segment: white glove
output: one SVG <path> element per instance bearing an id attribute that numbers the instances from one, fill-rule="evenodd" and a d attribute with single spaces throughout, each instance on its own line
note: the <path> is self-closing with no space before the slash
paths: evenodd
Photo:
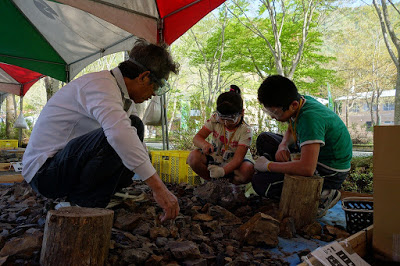
<path id="1" fill-rule="evenodd" d="M 268 167 L 271 162 L 271 161 L 266 158 L 267 157 L 261 156 L 256 161 L 254 167 L 257 171 L 261 172 L 265 172 L 270 171 Z"/>
<path id="2" fill-rule="evenodd" d="M 210 165 L 209 164 L 208 169 L 210 172 L 210 177 L 213 178 L 219 178 L 225 176 L 225 172 L 223 168 L 224 167 L 222 167 L 215 165 Z"/>

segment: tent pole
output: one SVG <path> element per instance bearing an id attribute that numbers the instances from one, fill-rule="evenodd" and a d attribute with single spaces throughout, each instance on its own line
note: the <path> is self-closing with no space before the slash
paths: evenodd
<path id="1" fill-rule="evenodd" d="M 165 129 L 166 143 L 166 147 L 168 151 L 169 149 L 169 142 L 168 127 L 167 112 L 166 97 L 164 93 L 163 97 L 164 101 L 163 99 L 163 113 L 164 117 L 162 118 L 164 121 Z"/>
<path id="2" fill-rule="evenodd" d="M 20 114 L 24 113 L 23 112 L 23 88 L 21 85 L 20 94 Z M 19 131 L 18 142 L 18 147 L 22 147 L 22 128 L 19 128 L 18 131 Z"/>
<path id="3" fill-rule="evenodd" d="M 166 143 L 164 131 L 164 127 L 165 123 L 164 118 L 163 112 L 164 114 L 164 110 L 163 97 L 164 97 L 162 94 L 160 101 L 161 99 L 161 122 L 162 132 L 162 136 L 163 150 L 166 150 Z"/>
<path id="4" fill-rule="evenodd" d="M 163 150 L 167 149 L 168 151 L 169 149 L 168 129 L 167 120 L 166 101 L 165 94 L 161 96 L 161 119 L 162 125 L 163 145 Z M 158 43 L 161 44 L 164 42 L 164 20 L 162 17 L 158 22 L 158 34 L 159 32 L 158 39 Z"/>

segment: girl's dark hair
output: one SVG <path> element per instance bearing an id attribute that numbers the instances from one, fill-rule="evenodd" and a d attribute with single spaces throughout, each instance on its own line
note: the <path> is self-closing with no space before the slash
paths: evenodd
<path id="1" fill-rule="evenodd" d="M 223 93 L 218 97 L 217 102 L 217 111 L 224 115 L 230 115 L 240 113 L 243 109 L 243 100 L 241 96 L 241 91 L 239 87 L 235 85 L 231 85 L 229 91 Z"/>
<path id="2" fill-rule="evenodd" d="M 285 111 L 287 110 L 292 102 L 296 100 L 299 101 L 301 96 L 298 92 L 297 88 L 293 82 L 287 78 L 280 75 L 271 75 L 265 79 L 258 89 L 258 101 L 266 107 L 281 107 Z"/>

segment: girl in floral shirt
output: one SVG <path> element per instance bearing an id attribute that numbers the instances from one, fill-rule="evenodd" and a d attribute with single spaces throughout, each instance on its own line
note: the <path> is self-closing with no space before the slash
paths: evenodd
<path id="1" fill-rule="evenodd" d="M 239 87 L 231 84 L 230 91 L 223 93 L 218 97 L 216 110 L 193 139 L 194 146 L 200 148 L 191 152 L 188 158 L 188 163 L 197 174 L 204 179 L 209 180 L 212 178 L 229 178 L 232 183 L 237 184 L 244 184 L 250 182 L 254 172 L 254 164 L 249 149 L 252 137 L 252 131 L 249 125 L 244 122 L 244 116 L 243 101 Z M 211 133 L 211 141 L 206 140 Z"/>

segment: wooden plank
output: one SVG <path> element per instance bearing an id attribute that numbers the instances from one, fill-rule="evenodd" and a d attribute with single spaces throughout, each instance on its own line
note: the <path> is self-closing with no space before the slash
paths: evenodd
<path id="1" fill-rule="evenodd" d="M 15 174 L 13 175 L 0 175 L 0 183 L 7 183 L 22 182 L 24 179 L 21 174 Z"/>
<path id="2" fill-rule="evenodd" d="M 367 255 L 368 250 L 371 250 L 372 246 L 372 243 L 373 225 L 372 225 L 368 227 L 367 226 L 366 230 L 359 231 L 358 233 L 354 234 L 346 239 L 347 243 L 349 243 L 351 247 L 360 257 L 365 257 L 363 256 Z"/>
<path id="3" fill-rule="evenodd" d="M 343 241 L 338 243 L 350 254 L 357 253 L 361 258 L 368 254 L 366 253 L 371 250 L 372 246 L 372 242 L 373 224 L 364 230 L 358 232 L 352 235 Z M 323 264 L 318 261 L 315 257 L 309 257 L 308 263 L 304 261 L 297 266 L 306 266 L 310 265 L 319 266 Z"/>
<path id="4" fill-rule="evenodd" d="M 10 163 L 0 163 L 0 171 L 10 171 Z"/>

